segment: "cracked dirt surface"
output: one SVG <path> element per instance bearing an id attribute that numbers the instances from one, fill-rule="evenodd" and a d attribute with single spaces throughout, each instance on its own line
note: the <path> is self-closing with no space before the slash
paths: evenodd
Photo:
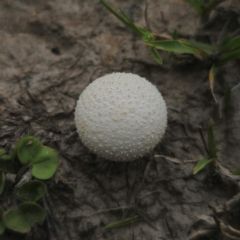
<path id="1" fill-rule="evenodd" d="M 184 159 L 199 160 L 206 155 L 197 126 L 201 126 L 205 135 L 209 118 L 213 118 L 216 143 L 221 149 L 218 162 L 231 171 L 239 167 L 239 95 L 237 86 L 233 95 L 233 105 L 230 113 L 223 118 L 219 118 L 219 106 L 213 101 L 208 82 L 208 67 L 193 57 L 175 57 L 170 68 L 165 62 L 161 67 L 153 61 L 142 41 L 109 13 L 98 1 L 92 0 L 55 0 L 51 1 L 9 0 L 1 0 L 0 8 L 0 146 L 10 150 L 19 137 L 29 134 L 37 137 L 46 145 L 53 147 L 59 154 L 59 166 L 54 178 L 46 182 L 48 192 L 42 204 L 50 215 L 43 227 L 35 226 L 28 236 L 20 236 L 19 239 L 50 239 L 93 240 L 98 239 L 125 240 L 129 239 L 141 240 L 230 239 L 227 234 L 222 234 L 222 228 L 232 236 L 239 237 L 231 232 L 230 226 L 239 229 L 239 189 L 237 181 L 227 180 L 209 169 L 204 170 L 197 175 L 192 174 L 195 163 L 174 163 L 163 158 L 153 158 L 154 154 Z M 126 163 L 109 162 L 90 153 L 82 144 L 76 132 L 74 121 L 74 108 L 79 95 L 88 84 L 100 76 L 112 72 L 131 72 L 144 77 L 153 83 L 162 94 L 168 107 L 168 126 L 163 141 L 147 156 L 134 162 Z M 199 23 L 197 14 L 185 3 L 179 0 L 160 0 L 149 3 L 148 11 L 149 21 L 153 30 L 158 33 L 171 34 L 176 26 L 180 36 L 214 43 L 219 33 L 219 29 L 207 28 L 203 35 L 199 35 Z M 228 84 L 237 85 L 239 81 L 239 60 L 235 60 L 220 71 L 215 87 L 215 92 L 218 99 L 222 97 Z M 109 4 L 116 7 L 121 6 L 135 23 L 145 26 L 144 14 L 145 0 L 132 0 L 126 1 L 108 0 Z M 140 215 L 141 221 L 126 227 L 103 231 L 103 225 L 135 215 Z M 0 204 L 5 210 L 14 205 L 10 192 L 6 189 L 0 199 Z M 226 6 L 236 3 L 228 0 Z"/>

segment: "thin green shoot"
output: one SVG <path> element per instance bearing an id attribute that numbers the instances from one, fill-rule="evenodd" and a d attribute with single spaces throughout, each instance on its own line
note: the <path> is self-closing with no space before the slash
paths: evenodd
<path id="1" fill-rule="evenodd" d="M 206 158 L 201 159 L 194 168 L 193 173 L 193 174 L 197 174 L 199 172 L 203 169 L 210 164 L 215 162 L 217 159 L 218 158 L 217 153 L 220 149 L 216 147 L 215 142 L 213 129 L 213 125 L 212 120 L 209 120 L 208 126 L 207 137 L 208 135 L 207 148 L 208 157 Z"/>
<path id="2" fill-rule="evenodd" d="M 113 228 L 117 228 L 129 225 L 139 221 L 140 219 L 141 218 L 137 215 L 136 215 L 132 217 L 131 217 L 118 221 L 110 223 L 103 227 L 105 228 L 102 229 L 106 230 L 113 229 Z"/>

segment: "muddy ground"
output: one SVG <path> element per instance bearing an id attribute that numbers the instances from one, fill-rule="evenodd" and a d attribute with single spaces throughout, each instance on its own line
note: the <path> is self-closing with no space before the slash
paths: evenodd
<path id="1" fill-rule="evenodd" d="M 187 56 L 174 56 L 170 65 L 166 61 L 167 55 L 163 54 L 164 64 L 160 66 L 150 56 L 146 47 L 138 37 L 124 26 L 96 0 L 54 0 L 50 1 L 12 0 L 1 0 L 0 7 L 0 148 L 6 148 L 10 151 L 17 140 L 26 134 L 36 136 L 46 145 L 53 147 L 59 153 L 59 164 L 58 171 L 52 179 L 46 182 L 48 193 L 41 203 L 48 213 L 48 218 L 43 226 L 34 226 L 32 231 L 26 236 L 17 236 L 7 233 L 6 239 L 42 239 L 101 240 L 105 239 L 118 240 L 134 240 L 239 239 L 240 219 L 239 209 L 240 203 L 238 179 L 229 178 L 220 171 L 208 168 L 196 175 L 191 174 L 196 163 L 175 163 L 162 158 L 154 158 L 154 155 L 163 155 L 184 160 L 199 160 L 207 155 L 199 131 L 200 126 L 205 137 L 209 118 L 213 119 L 216 143 L 221 149 L 218 160 L 219 164 L 231 172 L 240 166 L 240 150 L 239 146 L 240 134 L 238 87 L 235 89 L 231 102 L 231 110 L 220 118 L 219 111 L 219 104 L 215 103 L 209 88 L 208 77 L 208 65 L 193 57 Z M 146 157 L 130 163 L 118 163 L 100 159 L 85 148 L 78 137 L 74 123 L 74 108 L 79 95 L 90 82 L 103 75 L 112 72 L 131 72 L 144 77 L 156 85 L 163 96 L 168 107 L 168 126 L 163 141 Z M 237 12 L 240 8 L 239 1 L 227 1 L 214 11 L 209 23 L 202 29 L 197 13 L 181 0 L 159 0 L 149 1 L 148 12 L 149 23 L 154 32 L 161 34 L 171 34 L 176 26 L 180 37 L 215 44 L 225 23 L 229 17 L 227 13 L 231 7 Z M 240 79 L 240 61 L 236 60 L 222 68 L 218 74 L 215 86 L 216 96 L 219 102 L 228 85 L 236 86 Z M 144 17 L 145 1 L 141 0 L 107 1 L 115 7 L 121 6 L 138 25 L 146 26 Z M 111 222 L 134 216 L 139 214 L 141 221 L 126 227 L 104 231 L 103 226 Z M 0 203 L 5 211 L 15 204 L 11 190 L 6 189 L 0 198 Z M 240 21 L 238 15 L 230 19 L 229 32 L 233 32 L 240 28 Z"/>

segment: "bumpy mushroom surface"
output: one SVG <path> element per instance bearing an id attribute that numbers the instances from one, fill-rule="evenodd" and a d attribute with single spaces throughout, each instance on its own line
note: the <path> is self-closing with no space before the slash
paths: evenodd
<path id="1" fill-rule="evenodd" d="M 157 88 L 144 78 L 134 74 L 128 73 L 113 73 L 99 78 L 90 84 L 82 93 L 77 103 L 75 114 L 75 121 L 78 133 L 85 146 L 101 157 L 115 161 L 130 161 L 141 157 L 153 149 L 162 137 L 165 131 L 167 123 L 167 112 L 165 102 Z"/>

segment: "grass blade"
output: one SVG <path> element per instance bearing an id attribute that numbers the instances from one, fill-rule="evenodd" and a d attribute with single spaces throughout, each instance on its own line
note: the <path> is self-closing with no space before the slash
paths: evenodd
<path id="1" fill-rule="evenodd" d="M 167 40 L 155 41 L 147 40 L 144 42 L 148 45 L 155 47 L 155 48 L 171 52 L 180 53 L 186 53 L 190 54 L 199 55 L 205 57 L 213 51 L 213 48 L 209 45 L 192 41 L 180 40 Z"/>
<path id="2" fill-rule="evenodd" d="M 156 49 L 157 48 L 151 47 L 149 47 L 150 53 L 154 60 L 160 64 L 162 64 L 162 59 Z"/>
<path id="3" fill-rule="evenodd" d="M 121 8 L 119 9 L 122 14 L 127 21 L 129 25 L 129 27 L 137 33 L 141 35 L 142 36 L 150 33 L 149 31 L 143 28 L 136 26 L 131 20 L 124 12 Z"/>
<path id="4" fill-rule="evenodd" d="M 236 59 L 236 58 L 240 57 L 240 49 L 238 49 L 229 53 L 223 54 L 219 59 L 217 62 L 217 66 L 221 66 L 227 63 L 232 60 Z"/>
<path id="5" fill-rule="evenodd" d="M 220 117 L 222 117 L 222 113 L 227 113 L 229 109 L 231 96 L 232 90 L 233 89 L 231 85 L 229 85 L 222 99 L 221 100 L 219 107 L 220 113 Z"/>
<path id="6" fill-rule="evenodd" d="M 189 46 L 195 47 L 205 53 L 210 54 L 214 51 L 214 48 L 210 45 L 198 42 L 192 41 L 186 41 L 187 44 L 189 44 Z"/>
<path id="7" fill-rule="evenodd" d="M 240 47 L 240 36 L 238 36 L 234 38 L 227 44 L 226 43 L 227 52 L 228 50 L 232 50 L 239 49 Z"/>
<path id="8" fill-rule="evenodd" d="M 179 40 L 162 40 L 160 41 L 145 41 L 146 44 L 150 46 L 154 47 L 158 49 L 171 52 L 180 53 L 196 54 L 196 51 L 188 47 L 183 45 Z"/>
<path id="9" fill-rule="evenodd" d="M 228 44 L 231 40 L 232 39 L 230 35 L 225 36 L 223 39 L 222 39 L 218 45 L 218 51 L 220 52 L 222 52 L 226 49 L 224 49 Z"/>
<path id="10" fill-rule="evenodd" d="M 124 16 L 122 16 L 110 7 L 110 5 L 104 0 L 100 0 L 101 3 L 116 17 L 129 28 L 131 29 L 138 34 L 142 35 L 141 36 L 147 33 L 149 33 L 149 31 L 143 28 L 136 26 L 127 16 L 123 11 L 123 10 L 120 9 L 120 10 L 123 15 Z"/>
<path id="11" fill-rule="evenodd" d="M 208 55 L 205 51 L 201 50 L 200 48 L 195 46 L 196 45 L 192 45 L 190 42 L 183 40 L 181 40 L 181 44 L 191 49 L 192 49 L 192 51 L 196 53 L 194 54 L 202 57 L 202 59 L 206 59 Z"/>
<path id="12" fill-rule="evenodd" d="M 140 217 L 137 215 L 134 216 L 129 218 L 126 218 L 126 219 L 119 221 L 113 222 L 109 224 L 108 224 L 103 228 L 106 230 L 114 228 L 116 228 L 128 225 L 136 222 L 140 220 Z"/>
<path id="13" fill-rule="evenodd" d="M 217 103 L 217 100 L 214 93 L 214 85 L 215 77 L 217 73 L 218 69 L 215 65 L 212 65 L 212 66 L 209 72 L 209 79 L 210 89 L 213 97 L 216 103 Z"/>
<path id="14" fill-rule="evenodd" d="M 216 159 L 209 159 L 211 160 L 204 158 L 200 160 L 194 168 L 193 172 L 194 176 L 196 174 L 203 169 L 209 164 L 215 160 Z"/>

